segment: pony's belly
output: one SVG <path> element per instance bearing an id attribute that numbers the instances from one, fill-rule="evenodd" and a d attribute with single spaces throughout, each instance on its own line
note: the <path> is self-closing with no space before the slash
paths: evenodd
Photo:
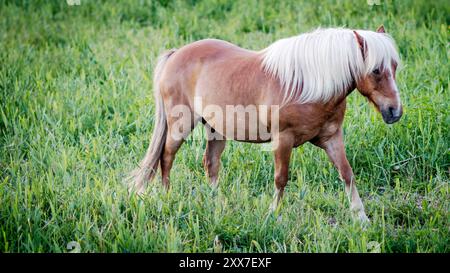
<path id="1" fill-rule="evenodd" d="M 269 128 L 268 123 L 264 118 L 260 119 L 258 112 L 246 111 L 228 112 L 220 110 L 213 113 L 203 113 L 202 117 L 208 124 L 217 138 L 224 137 L 229 140 L 233 140 L 245 142 L 260 143 L 269 142 L 272 138 L 272 133 Z"/>

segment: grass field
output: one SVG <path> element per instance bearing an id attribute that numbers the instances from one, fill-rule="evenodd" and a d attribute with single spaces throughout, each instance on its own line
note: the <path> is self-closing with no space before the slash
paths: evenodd
<path id="1" fill-rule="evenodd" d="M 449 24 L 450 6 L 447 1 L 381 1 L 381 5 L 370 6 L 366 1 L 280 1 L 95 1 L 81 0 L 80 5 L 70 6 L 64 1 L 2 1 L 0 8 L 0 252 L 67 252 L 68 242 L 80 244 L 75 250 L 85 252 L 450 252 L 449 175 L 450 164 L 449 131 Z M 271 152 L 262 152 L 258 145 L 229 142 L 222 158 L 221 180 L 218 191 L 212 191 L 207 181 L 201 162 L 206 142 L 197 139 L 204 129 L 199 126 L 177 155 L 172 174 L 171 192 L 165 193 L 158 179 L 151 185 L 145 198 L 129 197 L 122 180 L 144 155 L 152 132 L 154 107 L 151 76 L 156 57 L 164 50 L 208 37 L 224 39 L 247 48 L 259 50 L 278 39 L 314 29 L 319 26 L 344 26 L 352 28 L 376 29 L 380 24 L 396 39 L 404 65 L 396 77 L 406 111 L 401 121 L 391 126 L 384 124 L 380 115 L 356 92 L 350 94 L 344 127 L 348 158 L 355 172 L 360 193 L 372 223 L 365 229 L 352 221 L 342 183 L 324 152 L 308 144 L 296 149 L 292 157 L 290 179 L 279 214 L 268 214 L 273 192 L 273 161 Z"/>

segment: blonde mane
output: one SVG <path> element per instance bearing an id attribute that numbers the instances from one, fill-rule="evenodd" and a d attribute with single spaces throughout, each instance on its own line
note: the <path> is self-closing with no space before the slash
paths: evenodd
<path id="1" fill-rule="evenodd" d="M 342 94 L 352 81 L 377 69 L 390 69 L 393 61 L 399 64 L 399 57 L 393 40 L 388 34 L 362 30 L 355 30 L 365 41 L 366 55 L 363 59 L 362 52 L 353 30 L 341 28 L 322 29 L 277 41 L 262 51 L 263 63 L 263 69 L 270 74 L 279 79 L 285 92 L 283 103 L 294 102 L 305 103 L 326 102 L 334 97 Z"/>

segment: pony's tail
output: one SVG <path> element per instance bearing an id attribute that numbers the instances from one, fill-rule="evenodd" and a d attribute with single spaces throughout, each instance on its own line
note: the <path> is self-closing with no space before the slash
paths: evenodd
<path id="1" fill-rule="evenodd" d="M 159 85 L 160 78 L 165 65 L 169 57 L 177 50 L 171 49 L 160 56 L 154 71 L 153 83 L 154 85 L 154 93 L 156 106 L 155 121 L 153 133 L 150 143 L 145 156 L 142 160 L 139 165 L 131 174 L 129 178 L 129 191 L 139 194 L 144 193 L 148 182 L 152 180 L 156 174 L 159 162 L 162 154 L 166 139 L 167 133 L 167 120 L 162 97 L 160 92 Z"/>

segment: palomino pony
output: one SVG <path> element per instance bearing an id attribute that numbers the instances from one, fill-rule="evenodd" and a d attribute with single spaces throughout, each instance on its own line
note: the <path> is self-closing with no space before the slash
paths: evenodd
<path id="1" fill-rule="evenodd" d="M 224 41 L 211 39 L 198 41 L 164 53 L 160 58 L 154 72 L 154 91 L 157 105 L 154 131 L 147 153 L 137 169 L 132 174 L 131 190 L 143 194 L 147 183 L 154 177 L 160 162 L 163 186 L 169 188 L 169 175 L 175 155 L 183 141 L 200 121 L 207 127 L 208 140 L 203 162 L 211 183 L 217 185 L 221 154 L 224 149 L 226 139 L 258 143 L 272 141 L 275 161 L 275 196 L 271 208 L 276 210 L 288 181 L 288 169 L 292 149 L 308 141 L 324 150 L 344 181 L 354 215 L 362 221 L 368 221 L 355 184 L 355 178 L 345 152 L 342 127 L 346 106 L 346 97 L 356 88 L 378 109 L 386 123 L 390 124 L 399 120 L 402 115 L 402 107 L 395 81 L 395 74 L 399 59 L 394 42 L 381 26 L 376 32 L 364 30 L 352 30 L 340 28 L 321 29 L 294 37 L 279 40 L 261 51 L 250 51 Z M 272 107 L 265 113 L 277 117 L 266 122 L 259 107 L 255 118 L 251 120 L 245 115 L 249 111 L 247 106 L 261 106 Z M 254 138 L 256 127 L 266 128 L 270 137 L 262 138 L 257 132 Z M 230 117 L 225 108 L 230 106 L 243 106 Z M 244 118 L 230 124 L 224 121 L 235 120 L 235 113 L 244 113 Z M 206 114 L 204 109 L 214 105 L 214 113 Z"/>

